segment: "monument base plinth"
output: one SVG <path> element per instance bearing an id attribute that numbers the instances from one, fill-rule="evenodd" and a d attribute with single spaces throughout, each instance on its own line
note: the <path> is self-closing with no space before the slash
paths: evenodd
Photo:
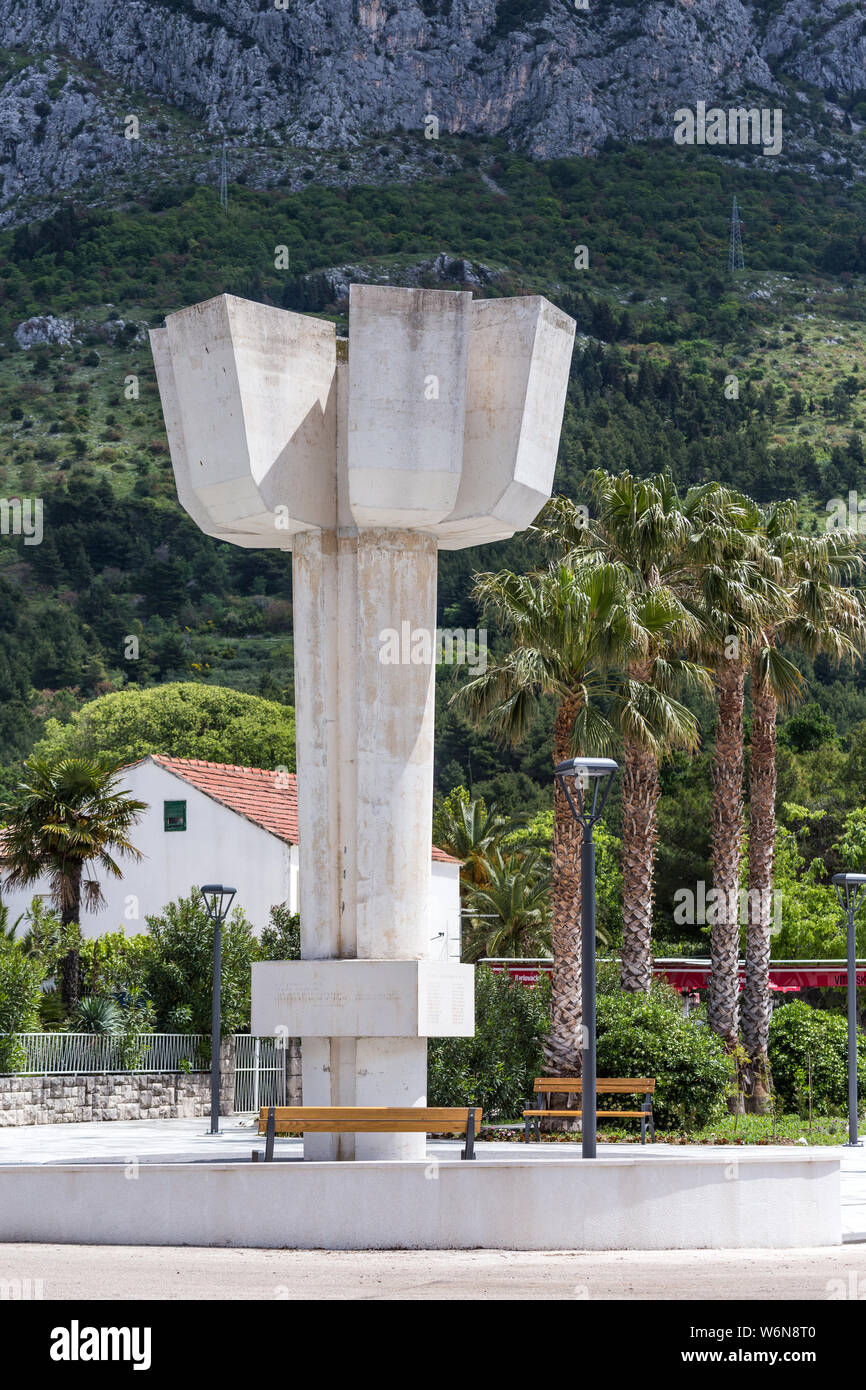
<path id="1" fill-rule="evenodd" d="M 303 1101 L 305 1105 L 390 1106 L 399 1107 L 422 1106 L 426 1105 L 427 1059 L 427 1041 L 425 1037 L 375 1038 L 343 1038 L 301 1037 Z M 426 1139 L 425 1134 L 355 1133 L 334 1134 L 311 1133 L 304 1135 L 304 1159 L 309 1161 L 348 1160 L 424 1160 Z"/>
<path id="2" fill-rule="evenodd" d="M 317 1106 L 424 1106 L 427 1102 L 427 1037 L 474 1035 L 474 967 L 450 962 L 418 960 L 323 960 L 255 963 L 252 974 L 252 1028 L 257 1037 L 272 1034 L 301 1038 L 303 1104 Z M 314 1160 L 424 1160 L 424 1134 L 362 1134 L 311 1134 L 304 1137 L 304 1158 Z"/>

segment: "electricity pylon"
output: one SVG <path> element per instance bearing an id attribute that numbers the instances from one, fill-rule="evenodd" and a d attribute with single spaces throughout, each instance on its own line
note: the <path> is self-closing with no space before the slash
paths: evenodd
<path id="1" fill-rule="evenodd" d="M 731 219 L 729 259 L 729 272 L 733 274 L 738 270 L 744 270 L 744 259 L 741 230 L 741 225 L 736 194 L 734 195 Z"/>
<path id="2" fill-rule="evenodd" d="M 226 215 L 228 211 L 228 192 L 227 169 L 226 143 L 224 139 L 222 147 L 220 178 L 220 188 L 219 193 L 220 203 Z"/>

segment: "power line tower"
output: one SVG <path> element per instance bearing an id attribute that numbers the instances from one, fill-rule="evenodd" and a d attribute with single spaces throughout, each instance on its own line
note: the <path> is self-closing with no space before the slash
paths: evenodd
<path id="1" fill-rule="evenodd" d="M 732 274 L 739 270 L 744 270 L 744 257 L 741 230 L 742 225 L 740 219 L 736 194 L 734 194 L 730 229 L 729 272 Z"/>
<path id="2" fill-rule="evenodd" d="M 221 206 L 226 214 L 228 213 L 228 190 L 226 142 L 223 140 L 221 159 L 219 197 Z"/>

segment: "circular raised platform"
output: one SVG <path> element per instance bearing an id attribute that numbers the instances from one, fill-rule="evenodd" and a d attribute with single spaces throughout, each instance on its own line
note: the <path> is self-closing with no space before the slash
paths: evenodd
<path id="1" fill-rule="evenodd" d="M 251 1150 L 262 1146 L 252 1127 L 228 1119 L 224 1135 L 209 1137 L 203 1120 L 43 1127 L 0 1131 L 0 1241 L 112 1244 L 234 1246 L 309 1249 L 629 1249 L 784 1248 L 834 1245 L 841 1243 L 840 1151 L 814 1148 L 716 1148 L 608 1145 L 591 1161 L 581 1160 L 579 1145 L 478 1143 L 476 1161 L 460 1161 L 460 1143 L 430 1143 L 425 1161 L 303 1162 L 300 1141 L 278 1140 L 276 1163 L 251 1163 Z"/>

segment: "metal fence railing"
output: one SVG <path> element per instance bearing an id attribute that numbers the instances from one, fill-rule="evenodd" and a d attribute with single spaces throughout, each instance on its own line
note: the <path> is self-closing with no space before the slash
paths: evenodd
<path id="1" fill-rule="evenodd" d="M 248 1035 L 236 1035 L 234 1111 L 238 1113 L 256 1113 L 262 1105 L 286 1105 L 287 1085 L 287 1063 L 288 1055 L 287 1040 L 282 1037 L 256 1037 Z"/>
<path id="2" fill-rule="evenodd" d="M 201 1034 L 139 1034 L 123 1039 L 115 1037 L 73 1032 L 14 1033 L 23 1054 L 22 1063 L 12 1075 L 72 1076 L 88 1074 L 205 1072 L 209 1070 L 209 1048 L 204 1054 L 202 1044 L 209 1044 L 209 1038 Z M 235 1034 L 234 1111 L 240 1113 L 254 1113 L 263 1105 L 286 1104 L 289 1049 L 286 1039 Z"/>
<path id="3" fill-rule="evenodd" d="M 201 1047 L 205 1034 L 154 1033 L 139 1034 L 124 1038 L 76 1032 L 40 1032 L 13 1034 L 24 1055 L 24 1062 L 16 1071 L 16 1075 L 71 1075 L 116 1072 L 156 1072 L 207 1071 L 209 1063 L 202 1054 Z"/>

